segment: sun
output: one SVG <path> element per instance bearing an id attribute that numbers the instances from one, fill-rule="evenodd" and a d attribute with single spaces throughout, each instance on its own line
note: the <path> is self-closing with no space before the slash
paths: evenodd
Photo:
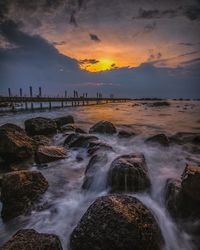
<path id="1" fill-rule="evenodd" d="M 88 63 L 90 62 L 82 63 L 80 64 L 80 68 L 86 70 L 90 72 L 98 72 L 103 71 L 110 70 L 116 67 L 116 65 L 114 61 L 110 59 L 100 59 L 98 60 L 94 63 Z"/>

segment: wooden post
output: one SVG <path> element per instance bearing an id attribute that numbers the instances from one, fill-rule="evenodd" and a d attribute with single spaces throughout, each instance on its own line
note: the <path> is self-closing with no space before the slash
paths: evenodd
<path id="1" fill-rule="evenodd" d="M 8 88 L 8 94 L 10 98 L 11 96 L 11 90 L 12 89 Z"/>
<path id="2" fill-rule="evenodd" d="M 49 108 L 51 111 L 51 100 L 49 103 Z"/>
<path id="3" fill-rule="evenodd" d="M 20 97 L 22 97 L 22 88 L 20 88 Z"/>

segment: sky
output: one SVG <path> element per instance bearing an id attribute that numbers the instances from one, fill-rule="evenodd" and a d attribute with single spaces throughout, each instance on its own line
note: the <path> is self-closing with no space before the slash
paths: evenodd
<path id="1" fill-rule="evenodd" d="M 65 89 L 70 96 L 76 90 L 81 94 L 85 92 L 92 96 L 99 92 L 106 96 L 113 94 L 119 97 L 128 97 L 139 98 L 143 97 L 184 98 L 200 98 L 200 0 L 194 0 L 88 0 L 37 0 L 33 1 L 23 0 L 0 0 L 0 95 L 6 95 L 10 86 L 13 94 L 19 94 L 19 88 L 23 88 L 23 93 L 28 94 L 29 86 L 33 86 L 34 94 L 38 94 L 38 87 L 41 86 L 44 95 L 63 95 Z"/>

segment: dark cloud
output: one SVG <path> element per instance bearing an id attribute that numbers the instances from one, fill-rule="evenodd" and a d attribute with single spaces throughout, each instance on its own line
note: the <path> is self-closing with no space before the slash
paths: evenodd
<path id="1" fill-rule="evenodd" d="M 75 15 L 75 11 L 72 11 L 71 16 L 70 14 L 70 19 L 69 23 L 75 26 L 76 27 L 78 27 L 78 23 L 77 23 Z"/>
<path id="2" fill-rule="evenodd" d="M 147 61 L 150 62 L 160 60 L 160 59 L 162 56 L 163 55 L 159 52 L 155 53 L 151 53 Z"/>
<path id="3" fill-rule="evenodd" d="M 179 42 L 179 45 L 188 46 L 194 46 L 196 44 L 192 43 L 181 42 L 180 44 Z"/>
<path id="4" fill-rule="evenodd" d="M 200 7 L 194 6 L 190 6 L 186 8 L 184 12 L 185 16 L 192 21 L 196 20 L 200 20 Z"/>
<path id="5" fill-rule="evenodd" d="M 95 34 L 90 33 L 89 35 L 91 40 L 93 40 L 95 42 L 101 42 L 100 38 Z"/>
<path id="6" fill-rule="evenodd" d="M 138 16 L 132 18 L 135 19 L 158 19 L 163 17 L 168 18 L 173 18 L 177 16 L 178 15 L 178 11 L 177 9 L 175 10 L 171 9 L 163 10 L 154 9 L 150 10 L 146 10 L 142 8 L 140 8 L 139 11 Z"/>
<path id="7" fill-rule="evenodd" d="M 79 63 L 82 64 L 95 64 L 99 62 L 98 60 L 94 59 L 83 59 L 85 60 L 80 60 Z"/>
<path id="8" fill-rule="evenodd" d="M 68 42 L 64 41 L 59 41 L 61 42 L 53 42 L 53 45 L 58 46 L 64 45 Z"/>
<path id="9" fill-rule="evenodd" d="M 144 26 L 144 32 L 146 33 L 153 32 L 151 31 L 155 30 L 156 26 L 156 22 L 151 22 L 153 23 L 150 23 Z"/>

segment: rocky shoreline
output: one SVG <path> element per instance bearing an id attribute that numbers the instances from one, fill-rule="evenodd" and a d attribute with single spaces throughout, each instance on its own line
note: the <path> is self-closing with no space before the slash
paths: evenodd
<path id="1" fill-rule="evenodd" d="M 26 120 L 24 124 L 25 129 L 13 124 L 8 123 L 0 126 L 0 168 L 4 173 L 0 178 L 0 184 L 2 208 L 1 215 L 5 223 L 21 215 L 25 215 L 37 208 L 38 203 L 48 188 L 48 182 L 39 170 L 33 171 L 28 169 L 20 170 L 16 168 L 18 164 L 23 165 L 25 160 L 42 168 L 52 161 L 58 161 L 67 157 L 70 150 L 81 148 L 85 149 L 90 160 L 85 169 L 85 175 L 82 186 L 84 192 L 88 191 L 94 181 L 94 176 L 97 170 L 108 162 L 106 152 L 113 152 L 113 147 L 97 138 L 99 133 L 110 136 L 116 135 L 120 138 L 130 138 L 136 135 L 133 131 L 125 130 L 118 130 L 110 121 L 101 121 L 95 124 L 89 129 L 88 133 L 76 125 L 72 116 L 66 116 L 54 119 L 38 117 Z M 111 162 L 107 176 L 107 185 L 109 192 L 106 196 L 98 197 L 85 213 L 78 224 L 74 229 L 70 237 L 69 246 L 70 250 L 138 250 L 142 249 L 163 250 L 164 242 L 163 235 L 153 214 L 141 201 L 126 194 L 151 191 L 151 182 L 148 171 L 148 167 L 145 157 L 142 153 L 134 152 L 132 154 L 120 155 Z M 166 184 L 165 204 L 169 212 L 179 226 L 193 236 L 193 242 L 199 247 L 200 229 L 199 224 L 192 232 L 184 222 L 189 220 L 200 221 L 200 202 L 199 198 L 200 188 L 200 166 L 186 165 L 183 173 L 179 180 L 169 179 Z M 21 229 L 11 239 L 0 248 L 4 250 L 31 249 L 53 250 L 62 249 L 58 236 L 39 233 L 31 229 Z M 157 134 L 146 139 L 144 143 L 163 147 L 168 147 L 175 144 L 187 147 L 195 154 L 200 153 L 200 133 L 178 133 L 172 136 L 168 136 L 164 134 Z M 64 139 L 63 145 L 55 145 L 52 138 L 58 132 L 62 134 Z M 82 161 L 81 156 L 76 161 Z"/>

